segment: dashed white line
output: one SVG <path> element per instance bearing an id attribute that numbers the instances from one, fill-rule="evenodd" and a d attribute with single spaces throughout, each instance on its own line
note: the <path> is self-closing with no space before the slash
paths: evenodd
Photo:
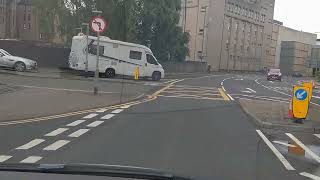
<path id="1" fill-rule="evenodd" d="M 105 122 L 103 121 L 94 121 L 94 122 L 86 126 L 89 127 L 96 127 L 102 124 L 103 123 Z"/>
<path id="2" fill-rule="evenodd" d="M 316 180 L 320 180 L 320 177 L 314 175 L 306 172 L 299 173 L 301 174 L 299 175 L 304 176 L 311 179 Z"/>
<path id="3" fill-rule="evenodd" d="M 115 116 L 114 114 L 108 114 L 104 116 L 100 119 L 106 120 L 111 118 Z"/>
<path id="4" fill-rule="evenodd" d="M 28 143 L 17 148 L 15 149 L 20 150 L 26 150 L 36 146 L 40 144 L 46 140 L 43 139 L 35 139 L 33 140 Z"/>
<path id="5" fill-rule="evenodd" d="M 19 162 L 22 163 L 35 163 L 42 159 L 42 157 L 38 156 L 30 156 L 25 159 Z"/>
<path id="6" fill-rule="evenodd" d="M 68 128 L 59 128 L 55 130 L 45 135 L 45 136 L 49 137 L 53 137 L 58 135 L 68 130 Z"/>
<path id="7" fill-rule="evenodd" d="M 286 135 L 290 137 L 294 142 L 295 140 L 295 143 L 303 149 L 304 149 L 306 153 L 307 153 L 314 159 L 319 163 L 320 163 L 320 157 L 317 155 L 307 147 L 299 140 L 294 136 L 290 133 L 286 133 Z"/>
<path id="8" fill-rule="evenodd" d="M 86 121 L 84 120 L 79 120 L 75 121 L 65 126 L 71 127 L 74 127 L 81 124 L 82 123 Z"/>
<path id="9" fill-rule="evenodd" d="M 121 113 L 124 109 L 117 109 L 111 112 L 113 114 L 117 114 Z"/>
<path id="10" fill-rule="evenodd" d="M 130 105 L 126 105 L 121 107 L 122 109 L 126 109 L 132 107 Z"/>
<path id="11" fill-rule="evenodd" d="M 295 169 L 285 158 L 275 147 L 266 137 L 260 130 L 256 130 L 259 135 L 262 139 L 267 145 L 276 156 L 281 162 L 285 167 L 288 170 L 295 170 Z"/>
<path id="12" fill-rule="evenodd" d="M 85 119 L 90 119 L 95 117 L 99 115 L 97 114 L 90 114 L 82 118 Z"/>
<path id="13" fill-rule="evenodd" d="M 12 156 L 0 155 L 0 163 L 2 163 L 10 159 L 11 157 L 12 159 Z"/>
<path id="14" fill-rule="evenodd" d="M 103 113 L 107 111 L 107 109 L 100 109 L 95 112 L 99 113 Z"/>
<path id="15" fill-rule="evenodd" d="M 43 150 L 49 151 L 53 151 L 57 150 L 70 142 L 71 141 L 63 140 L 59 140 L 50 145 L 44 148 Z"/>
<path id="16" fill-rule="evenodd" d="M 88 132 L 90 130 L 88 129 L 81 129 L 69 135 L 68 137 L 79 137 L 84 134 Z"/>

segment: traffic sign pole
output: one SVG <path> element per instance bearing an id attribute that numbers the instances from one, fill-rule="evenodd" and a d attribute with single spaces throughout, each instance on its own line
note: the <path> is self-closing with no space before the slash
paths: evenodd
<path id="1" fill-rule="evenodd" d="M 100 33 L 98 30 L 97 35 L 97 49 L 96 53 L 97 55 L 96 64 L 96 68 L 94 82 L 94 95 L 98 95 L 98 87 L 99 71 L 99 64 L 100 48 Z"/>

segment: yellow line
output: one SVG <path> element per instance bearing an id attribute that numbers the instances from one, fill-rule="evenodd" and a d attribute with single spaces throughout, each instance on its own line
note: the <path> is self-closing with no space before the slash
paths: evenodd
<path id="1" fill-rule="evenodd" d="M 119 108 L 123 106 L 129 105 L 131 106 L 136 105 L 150 101 L 157 99 L 155 98 L 150 98 L 152 99 L 148 99 L 137 101 L 135 101 L 127 103 L 111 106 L 103 108 L 98 108 L 87 110 L 80 111 L 68 113 L 56 115 L 49 116 L 36 118 L 21 120 L 12 121 L 8 122 L 4 122 L 0 123 L 0 126 L 4 126 L 20 124 L 30 123 L 34 122 L 47 121 L 49 120 L 72 116 L 84 114 L 94 112 L 101 109 L 112 110 L 110 109 L 115 109 Z"/>
<path id="2" fill-rule="evenodd" d="M 231 100 L 229 98 L 224 91 L 220 88 L 218 89 L 221 95 L 224 99 L 224 100 L 229 101 Z"/>

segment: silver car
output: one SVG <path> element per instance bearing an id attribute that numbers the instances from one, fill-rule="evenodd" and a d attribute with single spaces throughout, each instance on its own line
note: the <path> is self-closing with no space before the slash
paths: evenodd
<path id="1" fill-rule="evenodd" d="M 36 70 L 37 68 L 37 63 L 36 61 L 25 58 L 14 56 L 12 55 L 6 51 L 2 49 L 0 49 L 0 66 L 5 67 L 13 68 L 17 71 L 22 72 L 28 70 Z"/>

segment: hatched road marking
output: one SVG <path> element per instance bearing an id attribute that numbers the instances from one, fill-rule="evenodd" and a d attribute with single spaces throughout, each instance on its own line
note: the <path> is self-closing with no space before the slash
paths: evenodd
<path id="1" fill-rule="evenodd" d="M 294 136 L 290 133 L 286 133 L 286 135 L 290 137 L 295 143 L 303 149 L 304 149 L 306 153 L 307 153 L 315 160 L 319 163 L 320 163 L 320 157 L 317 155 L 307 147 L 300 141 Z"/>
<path id="2" fill-rule="evenodd" d="M 303 172 L 299 174 L 302 176 L 304 176 L 311 179 L 316 180 L 320 180 L 320 177 L 314 175 L 309 173 Z"/>
<path id="3" fill-rule="evenodd" d="M 285 167 L 288 170 L 295 170 L 295 169 L 285 158 L 274 146 L 266 137 L 260 130 L 256 130 L 256 131 L 258 134 L 266 144 L 276 156 L 281 162 Z"/>
<path id="4" fill-rule="evenodd" d="M 67 125 L 69 127 L 74 127 L 81 124 L 82 123 L 86 121 L 84 120 L 78 120 L 76 121 L 75 121 Z"/>
<path id="5" fill-rule="evenodd" d="M 63 140 L 59 140 L 50 145 L 44 148 L 43 150 L 49 151 L 53 151 L 57 150 L 70 142 L 71 141 Z"/>
<path id="6" fill-rule="evenodd" d="M 53 137 L 58 135 L 68 130 L 68 128 L 60 128 L 58 129 L 57 129 L 45 135 L 45 136 L 49 137 Z"/>
<path id="7" fill-rule="evenodd" d="M 25 159 L 19 162 L 22 163 L 35 163 L 42 159 L 42 157 L 38 156 L 30 156 Z"/>
<path id="8" fill-rule="evenodd" d="M 104 116 L 100 119 L 106 120 L 109 119 L 110 119 L 116 115 L 112 114 L 108 114 Z"/>
<path id="9" fill-rule="evenodd" d="M 17 148 L 15 149 L 20 150 L 26 150 L 36 146 L 40 144 L 46 140 L 43 139 L 35 139 L 33 140 L 28 143 Z"/>
<path id="10" fill-rule="evenodd" d="M 12 156 L 0 155 L 0 163 L 2 163 L 10 159 L 11 157 L 12 159 Z"/>
<path id="11" fill-rule="evenodd" d="M 97 114 L 90 114 L 82 118 L 85 119 L 90 119 L 95 117 L 99 115 Z"/>
<path id="12" fill-rule="evenodd" d="M 103 121 L 94 121 L 94 122 L 86 126 L 89 127 L 96 127 L 102 124 L 103 123 L 105 122 Z"/>
<path id="13" fill-rule="evenodd" d="M 88 132 L 90 130 L 88 129 L 81 129 L 69 135 L 68 137 L 79 137 L 84 134 Z"/>

